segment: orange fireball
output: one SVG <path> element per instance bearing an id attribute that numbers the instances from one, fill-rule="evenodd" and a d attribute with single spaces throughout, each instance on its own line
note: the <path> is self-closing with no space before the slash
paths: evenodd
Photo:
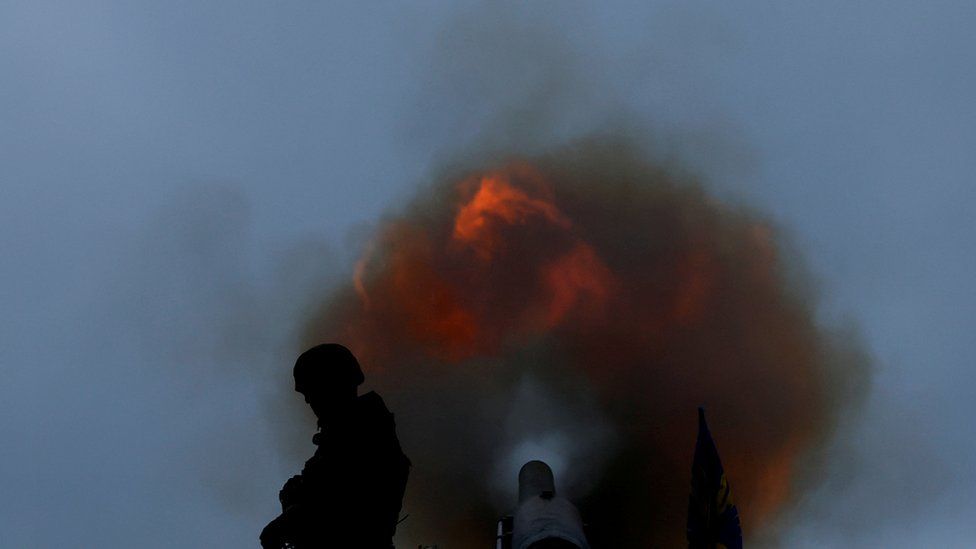
<path id="1" fill-rule="evenodd" d="M 468 546 L 485 541 L 475 534 L 502 510 L 490 504 L 491 483 L 484 482 L 510 443 L 508 433 L 524 424 L 529 442 L 542 431 L 531 426 L 546 418 L 599 416 L 609 423 L 611 446 L 578 450 L 581 483 L 575 488 L 585 519 L 594 524 L 594 543 L 616 547 L 674 545 L 682 540 L 697 406 L 706 405 L 747 534 L 762 525 L 795 496 L 794 465 L 818 446 L 845 400 L 827 394 L 832 387 L 854 386 L 864 365 L 843 362 L 829 337 L 814 323 L 811 301 L 786 278 L 773 229 L 752 211 L 722 206 L 691 182 L 677 181 L 627 151 L 610 147 L 587 155 L 577 151 L 481 170 L 437 186 L 406 213 L 384 224 L 356 265 L 351 288 L 339 291 L 308 326 L 308 341 L 341 340 L 353 348 L 402 419 L 402 439 L 417 466 L 406 506 L 446 544 Z M 506 423 L 516 386 L 529 377 L 559 399 L 561 408 L 542 410 L 516 424 Z"/>

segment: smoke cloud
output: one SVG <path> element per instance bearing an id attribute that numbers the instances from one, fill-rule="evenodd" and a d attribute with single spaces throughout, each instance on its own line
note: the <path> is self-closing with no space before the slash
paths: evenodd
<path id="1" fill-rule="evenodd" d="M 413 518 L 405 536 L 454 547 L 490 543 L 494 518 L 512 508 L 516 468 L 526 459 L 548 459 L 563 490 L 579 503 L 596 545 L 611 547 L 670 545 L 681 541 L 695 428 L 695 406 L 705 405 L 748 533 L 757 531 L 803 488 L 803 480 L 816 473 L 816 451 L 834 426 L 837 414 L 857 401 L 866 371 L 864 358 L 814 322 L 815 304 L 795 266 L 788 263 L 774 226 L 754 212 L 715 201 L 696 183 L 645 161 L 638 146 L 625 140 L 594 139 L 531 158 L 511 156 L 508 161 L 447 173 L 421 193 L 409 208 L 383 223 L 356 266 L 354 278 L 337 289 L 307 326 L 305 344 L 333 340 L 347 343 L 364 364 L 368 382 L 382 393 L 397 416 L 401 441 L 415 464 L 404 509 Z"/>
<path id="2" fill-rule="evenodd" d="M 544 459 L 554 468 L 560 490 L 579 504 L 595 547 L 643 547 L 682 543 L 697 406 L 705 405 L 749 538 L 774 540 L 774 519 L 822 476 L 821 455 L 840 414 L 859 405 L 866 385 L 868 362 L 852 335 L 816 323 L 817 298 L 801 261 L 779 226 L 752 209 L 721 199 L 693 173 L 739 179 L 750 159 L 718 119 L 678 131 L 635 118 L 598 63 L 599 52 L 568 40 L 580 14 L 512 4 L 498 9 L 474 9 L 446 25 L 431 56 L 429 88 L 407 119 L 405 141 L 442 168 L 427 178 L 408 205 L 379 222 L 347 281 L 336 286 L 306 323 L 302 346 L 337 340 L 352 348 L 367 370 L 367 386 L 379 391 L 396 414 L 401 443 L 414 464 L 397 541 L 405 546 L 434 543 L 453 548 L 490 544 L 498 515 L 513 511 L 517 468 L 528 459 Z M 670 108 L 688 108 L 687 103 L 670 95 Z"/>

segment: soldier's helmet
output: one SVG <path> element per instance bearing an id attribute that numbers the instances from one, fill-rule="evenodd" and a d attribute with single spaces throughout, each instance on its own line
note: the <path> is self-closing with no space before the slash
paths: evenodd
<path id="1" fill-rule="evenodd" d="M 302 393 L 317 392 L 327 392 L 344 387 L 356 387 L 364 382 L 364 375 L 358 361 L 349 349 L 339 344 L 331 343 L 318 345 L 307 350 L 298 357 L 294 369 L 295 387 L 297 391 Z"/>

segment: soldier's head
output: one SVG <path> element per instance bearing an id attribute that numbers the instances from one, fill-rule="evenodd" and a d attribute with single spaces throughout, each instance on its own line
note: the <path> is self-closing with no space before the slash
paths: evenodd
<path id="1" fill-rule="evenodd" d="M 332 343 L 315 346 L 301 354 L 297 360 L 294 368 L 295 390 L 303 395 L 317 417 L 324 419 L 335 411 L 346 407 L 356 399 L 358 386 L 364 382 L 364 376 L 359 364 L 353 354 L 344 346 Z"/>

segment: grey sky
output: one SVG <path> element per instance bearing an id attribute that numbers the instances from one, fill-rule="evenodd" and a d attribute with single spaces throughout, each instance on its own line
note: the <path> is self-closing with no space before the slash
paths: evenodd
<path id="1" fill-rule="evenodd" d="M 489 7 L 455 3 L 383 4 L 254 1 L 72 2 L 6 0 L 0 8 L 0 351 L 0 547 L 249 546 L 275 510 L 275 491 L 300 460 L 279 449 L 306 431 L 273 436 L 268 410 L 282 390 L 303 303 L 320 297 L 334 277 L 343 276 L 373 222 L 413 193 L 426 176 L 549 86 L 567 86 L 532 121 L 546 138 L 569 138 L 626 116 L 651 129 L 656 153 L 702 175 L 721 196 L 758 205 L 787 231 L 822 288 L 825 320 L 857 325 L 878 367 L 866 413 L 843 426 L 856 445 L 837 448 L 831 479 L 782 525 L 790 546 L 966 546 L 976 536 L 976 445 L 970 420 L 976 410 L 976 294 L 970 282 L 976 267 L 976 34 L 976 5 L 971 2 L 618 2 L 611 6 L 555 3 Z M 237 355 L 227 353 L 227 341 L 239 342 Z"/>

